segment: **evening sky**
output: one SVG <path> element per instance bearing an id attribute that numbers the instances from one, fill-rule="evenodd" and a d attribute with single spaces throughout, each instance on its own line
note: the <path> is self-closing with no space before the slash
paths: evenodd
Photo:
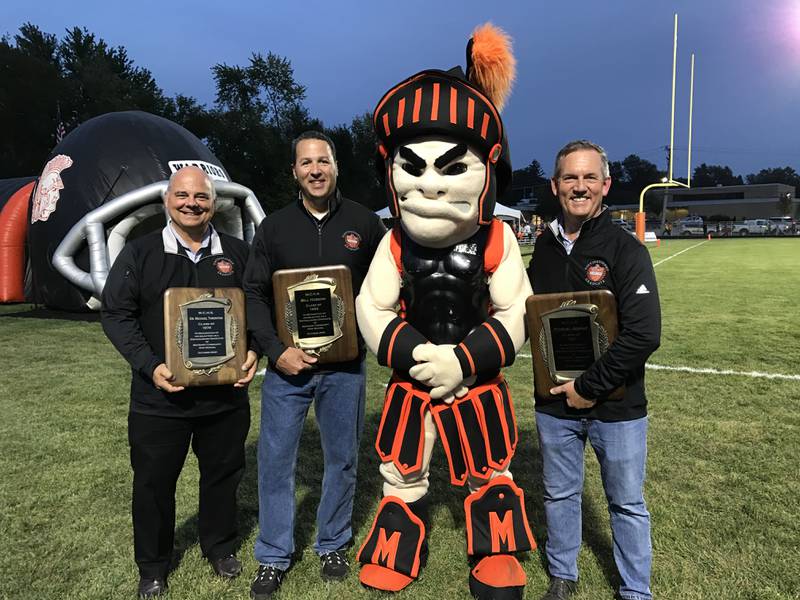
<path id="1" fill-rule="evenodd" d="M 548 175 L 555 152 L 568 140 L 587 137 L 605 146 L 613 161 L 634 153 L 666 169 L 664 145 L 668 145 L 674 12 L 679 14 L 675 176 L 686 175 L 686 160 L 690 53 L 695 52 L 695 82 L 693 163 L 723 164 L 743 175 L 769 167 L 790 166 L 800 171 L 800 140 L 797 124 L 800 113 L 800 0 L 618 0 L 559 2 L 525 1 L 502 2 L 407 0 L 395 3 L 345 0 L 186 2 L 139 0 L 132 2 L 101 1 L 2 0 L 0 32 L 13 35 L 27 21 L 60 38 L 68 27 L 85 27 L 111 44 L 124 46 L 137 66 L 148 68 L 167 95 L 186 94 L 209 106 L 215 101 L 211 65 L 245 65 L 253 52 L 273 52 L 291 60 L 297 81 L 307 87 L 306 107 L 327 126 L 349 123 L 354 116 L 371 110 L 386 89 L 419 70 L 464 65 L 464 48 L 474 26 L 489 20 L 511 34 L 518 63 L 517 81 L 504 115 L 515 169 L 539 159 Z"/>

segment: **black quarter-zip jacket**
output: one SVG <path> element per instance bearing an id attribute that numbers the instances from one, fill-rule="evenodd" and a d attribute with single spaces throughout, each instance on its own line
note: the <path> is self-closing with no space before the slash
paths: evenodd
<path id="1" fill-rule="evenodd" d="M 133 240 L 125 245 L 110 270 L 102 295 L 101 322 L 107 337 L 131 366 L 131 411 L 159 416 L 195 417 L 223 412 L 247 403 L 247 390 L 229 385 L 192 387 L 180 392 L 169 393 L 156 389 L 152 381 L 153 370 L 165 360 L 163 310 L 163 294 L 169 287 L 241 287 L 249 249 L 247 242 L 221 233 L 212 234 L 210 246 L 198 263 L 194 263 L 177 243 L 173 234 L 165 229 Z"/>
<path id="2" fill-rule="evenodd" d="M 245 274 L 244 285 L 247 301 L 248 329 L 260 353 L 267 356 L 273 366 L 287 347 L 278 339 L 275 327 L 273 305 L 272 274 L 279 269 L 304 268 L 343 264 L 351 269 L 354 296 L 358 294 L 376 249 L 386 230 L 377 215 L 367 208 L 341 196 L 338 191 L 330 198 L 328 214 L 320 221 L 307 211 L 300 198 L 265 218 L 256 231 Z M 337 370 L 336 364 L 325 364 L 325 370 Z"/>
<path id="3" fill-rule="evenodd" d="M 610 211 L 606 210 L 599 215 L 585 222 L 569 256 L 556 235 L 557 229 L 554 221 L 537 240 L 528 271 L 534 294 L 608 289 L 616 296 L 619 327 L 618 337 L 591 367 L 575 380 L 575 389 L 584 398 L 597 400 L 596 405 L 587 411 L 569 408 L 564 400 L 547 400 L 535 395 L 536 410 L 561 418 L 592 418 L 611 421 L 631 420 L 647 415 L 647 402 L 644 384 L 644 366 L 648 358 L 660 345 L 661 315 L 655 275 L 648 251 L 636 238 L 611 222 Z M 611 400 L 606 397 L 620 385 L 625 385 L 625 394 L 621 400 Z"/>

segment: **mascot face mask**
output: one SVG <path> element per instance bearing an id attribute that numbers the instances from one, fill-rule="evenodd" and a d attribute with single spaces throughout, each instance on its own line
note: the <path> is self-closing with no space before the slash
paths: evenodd
<path id="1" fill-rule="evenodd" d="M 437 139 L 420 141 L 401 146 L 396 150 L 392 164 L 392 183 L 397 195 L 403 227 L 414 240 L 423 245 L 431 247 L 446 247 L 472 235 L 478 228 L 479 199 L 486 181 L 486 166 L 479 156 L 466 145 L 455 140 Z"/>

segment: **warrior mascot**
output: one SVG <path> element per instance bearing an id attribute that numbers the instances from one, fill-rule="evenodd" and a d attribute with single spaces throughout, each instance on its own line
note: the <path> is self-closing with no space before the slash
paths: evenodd
<path id="1" fill-rule="evenodd" d="M 476 598 L 521 598 L 527 577 L 513 553 L 536 548 L 525 514 L 522 490 L 515 485 L 508 469 L 518 440 L 513 403 L 500 369 L 510 364 L 525 340 L 524 303 L 531 292 L 516 240 L 509 226 L 492 217 L 496 198 L 510 183 L 511 167 L 500 109 L 514 79 L 514 60 L 506 34 L 488 24 L 476 29 L 467 47 L 467 77 L 459 66 L 449 71 L 425 70 L 399 83 L 384 95 L 373 114 L 390 210 L 400 221 L 381 241 L 355 304 L 362 336 L 381 364 L 393 368 L 375 446 L 382 461 L 383 497 L 369 535 L 359 550 L 360 580 L 365 586 L 397 592 L 417 578 L 427 558 L 429 464 L 434 442 L 440 438 L 448 460 L 451 484 L 470 487 L 465 503 L 467 551 L 471 558 L 470 590 Z"/>

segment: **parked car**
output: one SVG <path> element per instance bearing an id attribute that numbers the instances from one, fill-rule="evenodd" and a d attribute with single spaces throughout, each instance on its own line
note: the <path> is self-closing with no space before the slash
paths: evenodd
<path id="1" fill-rule="evenodd" d="M 674 224 L 672 230 L 672 235 L 695 236 L 693 235 L 703 236 L 705 233 L 703 218 L 698 216 L 689 216 L 678 220 Z"/>
<path id="2" fill-rule="evenodd" d="M 797 222 L 793 218 L 786 216 L 781 217 L 771 217 L 769 220 L 772 227 L 772 232 L 779 235 L 793 235 L 797 232 L 798 228 Z"/>
<path id="3" fill-rule="evenodd" d="M 621 227 L 627 231 L 632 231 L 633 229 L 629 223 L 625 220 L 624 219 L 614 218 L 616 219 L 612 219 L 612 223 Z"/>
<path id="4" fill-rule="evenodd" d="M 735 222 L 733 225 L 733 234 L 741 236 L 754 235 L 764 235 L 770 233 L 772 228 L 769 219 L 747 219 L 740 222 Z"/>

